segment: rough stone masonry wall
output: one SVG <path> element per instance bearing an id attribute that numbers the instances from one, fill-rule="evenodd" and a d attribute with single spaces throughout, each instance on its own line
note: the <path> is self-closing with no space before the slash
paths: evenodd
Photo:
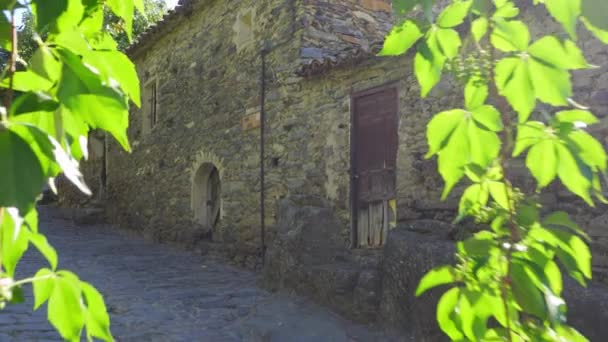
<path id="1" fill-rule="evenodd" d="M 439 201 L 443 183 L 437 172 L 435 159 L 425 161 L 423 157 L 427 150 L 425 128 L 432 115 L 441 111 L 462 106 L 462 95 L 455 91 L 459 86 L 447 78 L 436 87 L 426 99 L 419 99 L 420 89 L 412 72 L 411 55 L 392 59 L 373 59 L 356 67 L 345 67 L 305 81 L 300 96 L 303 101 L 313 98 L 315 103 L 308 106 L 307 113 L 314 118 L 311 130 L 317 138 L 308 143 L 308 147 L 321 162 L 318 169 L 324 173 L 318 183 L 329 199 L 333 200 L 338 214 L 344 221 L 346 231 L 350 220 L 348 171 L 350 167 L 349 126 L 350 121 L 349 96 L 354 92 L 395 81 L 400 91 L 400 118 L 397 186 L 398 194 L 398 219 L 403 222 L 425 219 L 452 221 L 458 201 L 458 188 L 446 202 Z M 591 64 L 596 64 L 598 68 L 574 72 L 573 78 L 574 98 L 577 102 L 590 106 L 592 111 L 601 119 L 601 123 L 592 127 L 591 132 L 606 145 L 608 133 L 608 48 L 582 29 L 579 35 L 579 43 Z M 590 208 L 565 190 L 558 181 L 541 197 L 544 204 L 554 210 L 565 210 L 586 228 L 593 238 L 594 268 L 601 280 L 608 271 L 608 216 L 605 205 L 598 203 L 596 208 Z M 525 9 L 523 16 L 531 24 L 532 37 L 538 37 L 544 32 L 558 32 L 559 28 L 541 6 Z M 534 181 L 525 175 L 527 170 L 520 169 L 517 173 L 519 183 L 529 190 L 533 189 Z"/>
<path id="2" fill-rule="evenodd" d="M 201 230 L 194 222 L 194 215 L 191 205 L 192 175 L 200 163 L 213 162 L 219 170 L 221 179 L 222 219 L 213 233 L 213 240 L 224 242 L 224 250 L 238 249 L 239 253 L 252 256 L 259 245 L 259 129 L 242 130 L 241 121 L 245 116 L 259 112 L 260 99 L 259 94 L 260 63 L 259 48 L 264 37 L 274 43 L 290 40 L 268 56 L 269 69 L 277 74 L 296 59 L 298 37 L 292 39 L 290 1 L 276 0 L 217 0 L 195 2 L 192 15 L 183 17 L 175 29 L 140 48 L 134 58 L 143 85 L 155 77 L 158 82 L 158 122 L 150 134 L 142 133 L 142 111 L 135 111 L 131 114 L 129 133 L 134 153 L 126 154 L 113 142 L 109 149 L 108 196 L 108 216 L 114 221 L 126 227 L 143 230 L 147 234 L 159 240 L 187 242 L 194 245 L 201 237 Z M 237 13 L 246 7 L 255 9 L 256 44 L 238 51 L 231 38 Z M 253 266 L 254 259 L 242 260 L 249 266 Z M 274 92 L 270 88 L 271 102 Z"/>
<path id="3" fill-rule="evenodd" d="M 450 239 L 458 238 L 459 231 L 449 223 L 454 217 L 462 187 L 456 189 L 446 202 L 438 201 L 444 184 L 437 172 L 436 161 L 422 158 L 427 151 L 425 128 L 432 116 L 440 111 L 464 106 L 459 85 L 447 78 L 436 87 L 426 99 L 420 99 L 420 90 L 412 71 L 412 55 L 393 58 L 373 58 L 356 66 L 348 65 L 302 81 L 299 88 L 289 96 L 291 118 L 306 117 L 306 121 L 291 125 L 287 118 L 278 118 L 273 141 L 297 152 L 291 163 L 282 165 L 281 170 L 291 175 L 303 194 L 321 197 L 326 202 L 312 205 L 296 196 L 292 203 L 283 202 L 283 213 L 296 218 L 281 217 L 277 239 L 269 252 L 265 280 L 275 285 L 293 288 L 355 319 L 365 321 L 382 319 L 394 327 L 401 324 L 416 311 L 407 306 L 413 299 L 406 300 L 419 278 L 418 274 L 441 262 L 451 259 L 452 250 L 444 248 Z M 432 249 L 432 253 L 446 253 L 433 258 L 395 259 L 414 254 L 396 252 L 400 249 L 409 249 L 418 242 L 390 241 L 386 251 L 370 251 L 362 258 L 359 250 L 344 251 L 350 240 L 349 172 L 350 168 L 350 97 L 351 93 L 393 83 L 399 89 L 400 107 L 398 169 L 397 180 L 399 229 L 393 233 L 407 232 L 408 238 L 421 239 L 413 230 L 425 233 L 428 240 L 437 242 L 443 247 Z M 605 143 L 608 123 L 608 49 L 585 32 L 580 32 L 580 42 L 590 63 L 600 65 L 597 69 L 576 72 L 573 81 L 576 101 L 589 106 L 603 120 L 592 132 Z M 557 181 L 542 199 L 544 204 L 554 210 L 565 210 L 584 226 L 593 238 L 595 279 L 603 280 L 608 266 L 606 255 L 608 248 L 608 216 L 605 204 L 591 210 L 581 201 L 569 195 Z M 323 211 L 315 206 L 330 208 L 342 224 L 341 229 L 327 230 L 327 226 L 301 223 L 311 210 Z M 539 28 L 557 30 L 557 26 L 541 7 L 526 10 L 524 15 L 532 25 L 533 36 L 539 37 Z M 322 252 L 314 248 L 315 237 L 330 235 L 331 246 Z M 428 313 L 414 329 L 433 329 L 432 309 Z M 527 171 L 518 169 L 518 183 L 533 190 L 533 180 L 522 175 Z M 592 301 L 583 304 L 575 301 L 577 312 L 585 312 Z M 308 260 L 305 253 L 322 253 L 322 260 Z M 384 257 L 384 266 L 375 265 L 374 253 Z M 417 306 L 435 307 L 436 300 L 426 300 Z M 290 212 L 297 204 L 303 208 L 299 217 Z M 297 127 L 297 132 L 278 129 L 282 123 L 286 127 Z M 295 189 L 294 184 L 287 184 L 288 189 Z M 421 244 L 421 251 L 431 245 Z M 374 267 L 382 268 L 381 275 Z M 315 232 L 315 227 L 326 230 Z"/>

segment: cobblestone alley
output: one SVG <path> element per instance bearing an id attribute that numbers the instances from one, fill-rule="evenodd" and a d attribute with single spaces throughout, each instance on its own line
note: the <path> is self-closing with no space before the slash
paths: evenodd
<path id="1" fill-rule="evenodd" d="M 301 298 L 269 293 L 255 286 L 255 273 L 228 266 L 216 260 L 162 245 L 157 245 L 107 225 L 78 226 L 71 222 L 57 218 L 53 209 L 43 207 L 40 211 L 40 228 L 59 252 L 61 269 L 72 270 L 85 280 L 94 284 L 105 296 L 112 322 L 112 332 L 118 341 L 342 341 L 392 341 L 381 332 L 346 321 L 334 314 Z M 58 341 L 58 336 L 46 319 L 46 306 L 32 315 L 33 300 L 28 286 L 26 304 L 9 307 L 0 313 L 0 341 Z M 46 266 L 37 254 L 30 250 L 18 268 L 18 278 L 31 275 L 39 268 Z"/>

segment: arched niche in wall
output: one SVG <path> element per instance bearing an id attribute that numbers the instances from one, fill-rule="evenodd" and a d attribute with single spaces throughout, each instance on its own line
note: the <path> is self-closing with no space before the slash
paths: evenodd
<path id="1" fill-rule="evenodd" d="M 222 160 L 212 153 L 205 151 L 201 151 L 196 154 L 192 168 L 190 169 L 191 179 L 191 208 L 194 216 L 193 221 L 208 231 L 216 229 L 219 222 L 223 218 L 222 199 L 222 190 L 223 173 L 224 169 Z"/>
<path id="2" fill-rule="evenodd" d="M 192 204 L 196 221 L 207 230 L 214 230 L 221 217 L 221 180 L 218 168 L 213 163 L 202 163 L 198 169 L 194 177 L 193 184 Z"/>

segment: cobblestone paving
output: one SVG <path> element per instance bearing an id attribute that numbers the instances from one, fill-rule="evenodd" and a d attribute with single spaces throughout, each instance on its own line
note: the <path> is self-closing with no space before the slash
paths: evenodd
<path id="1" fill-rule="evenodd" d="M 255 287 L 255 274 L 223 264 L 219 261 L 162 245 L 157 245 L 107 225 L 77 226 L 70 222 L 56 218 L 53 209 L 41 208 L 40 228 L 59 251 L 61 268 L 74 271 L 84 280 L 91 282 L 104 294 L 112 320 L 112 331 L 118 341 L 337 341 L 395 341 L 379 331 L 353 324 L 324 309 L 298 297 L 270 293 Z M 12 306 L 0 313 L 0 341 L 57 341 L 59 337 L 46 320 L 46 307 L 35 313 L 31 313 L 32 305 L 31 288 L 26 288 L 27 304 Z M 18 279 L 32 274 L 45 264 L 37 254 L 28 252 L 18 268 Z"/>

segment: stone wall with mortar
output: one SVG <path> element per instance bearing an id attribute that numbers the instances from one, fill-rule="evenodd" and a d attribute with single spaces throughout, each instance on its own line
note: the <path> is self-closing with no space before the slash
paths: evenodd
<path id="1" fill-rule="evenodd" d="M 221 1 L 195 1 L 191 15 L 180 18 L 181 22 L 172 30 L 132 52 L 142 84 L 155 79 L 158 85 L 158 122 L 149 134 L 142 131 L 142 110 L 133 110 L 130 121 L 129 135 L 133 148 L 132 154 L 124 153 L 115 142 L 109 146 L 107 207 L 110 220 L 126 227 L 143 230 L 145 234 L 158 240 L 194 243 L 203 238 L 201 228 L 195 224 L 191 202 L 192 179 L 199 165 L 206 162 L 215 164 L 221 175 L 222 220 L 213 232 L 213 240 L 225 243 L 227 252 L 237 249 L 249 258 L 238 257 L 242 263 L 253 268 L 253 258 L 259 245 L 259 128 L 243 129 L 242 120 L 259 114 L 261 61 L 260 48 L 265 39 L 272 45 L 284 43 L 267 55 L 269 75 L 281 75 L 297 60 L 298 32 L 294 32 L 291 7 L 294 1 L 275 0 Z M 237 15 L 243 9 L 252 9 L 255 14 L 254 43 L 239 50 L 232 39 Z M 278 98 L 271 79 L 267 106 L 272 109 L 272 102 Z M 269 218 L 273 217 L 269 202 Z"/>
<path id="2" fill-rule="evenodd" d="M 404 321 L 415 312 L 404 299 L 409 294 L 398 292 L 413 289 L 421 274 L 411 270 L 427 270 L 443 261 L 451 259 L 451 250 L 441 247 L 431 253 L 445 253 L 434 258 L 412 260 L 400 259 L 399 253 L 384 252 L 384 265 L 379 273 L 373 271 L 374 255 L 359 259 L 358 250 L 343 251 L 350 238 L 350 98 L 353 93 L 389 84 L 397 86 L 400 96 L 399 144 L 397 173 L 398 215 L 400 230 L 417 232 L 437 240 L 455 240 L 461 238 L 468 228 L 456 227 L 449 223 L 454 219 L 462 186 L 455 189 L 446 202 L 439 201 L 444 182 L 437 173 L 436 160 L 424 160 L 427 149 L 425 127 L 434 114 L 444 110 L 464 107 L 459 85 L 448 77 L 424 99 L 419 98 L 420 90 L 412 71 L 412 55 L 394 58 L 371 58 L 354 66 L 350 64 L 302 80 L 289 96 L 290 110 L 288 115 L 277 118 L 270 140 L 286 148 L 285 162 L 279 169 L 294 180 L 275 183 L 289 189 L 288 196 L 306 194 L 320 197 L 342 225 L 340 229 L 331 229 L 331 247 L 323 253 L 323 262 L 306 260 L 301 253 L 316 250 L 307 235 L 313 229 L 297 220 L 279 219 L 277 239 L 269 251 L 264 279 L 275 286 L 291 288 L 358 320 L 365 321 L 382 319 L 394 326 Z M 608 131 L 608 67 L 607 61 L 608 48 L 585 32 L 580 32 L 580 43 L 590 63 L 600 65 L 595 69 L 576 72 L 573 79 L 575 101 L 590 106 L 602 122 L 590 130 L 605 144 Z M 548 208 L 568 211 L 592 236 L 594 279 L 606 282 L 608 240 L 608 206 L 598 203 L 597 208 L 590 208 L 569 193 L 557 181 L 541 199 Z M 541 8 L 532 8 L 523 14 L 534 23 L 533 36 L 539 36 L 539 28 L 552 30 L 557 27 Z M 514 174 L 525 189 L 534 189 L 534 183 L 525 170 L 515 165 Z M 597 311 L 591 299 L 582 304 L 574 302 L 578 313 Z M 434 321 L 430 318 L 413 329 L 432 329 Z M 303 209 L 299 220 L 309 214 L 310 205 L 302 205 Z M 423 301 L 424 305 L 435 305 L 434 301 Z M 281 209 L 278 216 L 283 217 L 285 209 Z M 606 291 L 600 284 L 598 292 Z M 402 242 L 399 247 L 408 248 Z"/>

